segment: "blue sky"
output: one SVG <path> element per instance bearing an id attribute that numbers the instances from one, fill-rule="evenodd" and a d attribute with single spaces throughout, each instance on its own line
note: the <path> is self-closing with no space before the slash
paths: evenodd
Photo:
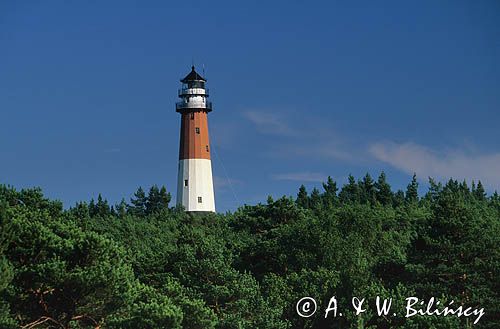
<path id="1" fill-rule="evenodd" d="M 483 180 L 489 192 L 500 188 L 500 3 L 496 1 L 321 1 L 84 1 L 0 1 L 0 182 L 20 187 L 41 186 L 49 197 L 63 200 L 66 206 L 95 197 L 100 192 L 112 202 L 128 199 L 138 186 L 166 185 L 175 197 L 179 138 L 179 116 L 174 107 L 180 78 L 187 74 L 192 63 L 204 68 L 215 110 L 208 116 L 212 142 L 217 209 L 221 211 L 266 200 L 267 196 L 295 195 L 302 182 L 311 190 L 329 175 L 342 184 L 350 172 L 359 178 L 367 172 L 376 177 L 384 169 L 394 189 L 404 188 L 416 171 L 424 193 L 427 177 Z"/>

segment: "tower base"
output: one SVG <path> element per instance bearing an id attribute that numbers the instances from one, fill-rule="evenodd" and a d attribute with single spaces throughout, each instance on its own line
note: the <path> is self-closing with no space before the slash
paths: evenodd
<path id="1" fill-rule="evenodd" d="M 211 159 L 181 159 L 179 162 L 178 181 L 177 192 L 177 204 L 182 204 L 187 212 L 215 212 L 215 206 L 213 184 L 212 176 Z"/>

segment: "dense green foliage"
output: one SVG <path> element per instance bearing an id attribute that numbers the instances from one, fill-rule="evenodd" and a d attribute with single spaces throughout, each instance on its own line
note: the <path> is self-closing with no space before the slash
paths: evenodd
<path id="1" fill-rule="evenodd" d="M 483 306 L 486 313 L 475 328 L 500 328 L 500 196 L 487 196 L 480 182 L 471 186 L 451 180 L 443 186 L 430 179 L 430 190 L 419 198 L 416 176 L 405 191 L 393 192 L 383 173 L 375 180 L 368 175 L 358 181 L 353 177 L 339 190 L 331 177 L 323 185 L 323 192 L 315 189 L 309 193 L 301 185 L 296 200 L 286 197 L 253 206 L 244 205 L 233 213 L 194 215 L 169 205 L 171 198 L 164 187 L 153 186 L 147 193 L 140 187 L 129 204 L 123 200 L 112 208 L 100 194 L 97 201 L 83 202 L 65 211 L 60 202 L 47 200 L 39 189 L 17 191 L 12 187 L 0 186 L 0 328 L 260 328 L 454 328 L 471 327 L 473 320 L 464 318 L 428 316 L 405 318 L 402 303 L 406 297 L 415 296 L 425 299 L 435 296 L 443 300 L 454 300 L 456 305 Z M 352 296 L 366 297 L 372 307 L 376 295 L 395 299 L 398 316 L 380 318 L 372 308 L 358 316 L 354 315 L 350 302 Z M 305 296 L 313 296 L 321 307 L 311 318 L 300 318 L 295 311 L 296 301 Z M 324 317 L 324 310 L 332 296 L 336 296 L 344 313 L 342 317 Z"/>

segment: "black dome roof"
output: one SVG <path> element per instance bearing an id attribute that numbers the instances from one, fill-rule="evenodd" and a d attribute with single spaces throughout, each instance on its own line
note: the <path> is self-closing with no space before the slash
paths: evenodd
<path id="1" fill-rule="evenodd" d="M 191 71 L 186 77 L 179 81 L 185 83 L 189 81 L 206 81 L 206 79 L 205 79 L 195 71 L 195 67 L 193 65 Z"/>

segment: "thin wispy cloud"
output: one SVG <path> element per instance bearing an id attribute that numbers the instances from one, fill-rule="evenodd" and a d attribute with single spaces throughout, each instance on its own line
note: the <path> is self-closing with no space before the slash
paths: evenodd
<path id="1" fill-rule="evenodd" d="M 309 149 L 309 150 L 313 155 L 315 154 L 322 157 L 343 160 L 353 160 L 353 155 L 352 151 L 348 152 L 340 146 L 336 144 L 332 143 L 325 143 L 325 144 Z"/>
<path id="2" fill-rule="evenodd" d="M 276 115 L 275 113 L 269 113 L 261 111 L 247 111 L 243 113 L 243 116 L 253 124 L 254 124 L 258 131 L 262 132 L 262 133 L 278 135 L 289 136 L 295 135 L 297 132 L 290 127 L 287 122 L 284 121 L 283 116 Z"/>
<path id="3" fill-rule="evenodd" d="M 268 145 L 269 149 L 265 152 L 268 156 L 284 158 L 289 157 L 309 157 L 325 159 L 334 159 L 338 160 L 351 161 L 355 158 L 353 153 L 355 148 L 349 146 L 346 140 L 332 131 L 328 124 L 316 118 L 309 118 L 295 124 L 285 120 L 291 116 L 281 114 L 275 111 L 271 113 L 262 111 L 248 111 L 244 113 L 244 117 L 253 124 L 260 133 L 276 135 L 284 137 L 293 137 L 293 139 L 285 140 L 272 140 Z"/>
<path id="4" fill-rule="evenodd" d="M 411 174 L 414 172 L 419 176 L 446 179 L 452 177 L 455 179 L 480 180 L 490 188 L 497 189 L 500 187 L 500 153 L 496 152 L 487 154 L 481 154 L 472 151 L 454 150 L 449 150 L 439 151 L 414 143 L 379 142 L 374 144 L 369 147 L 370 154 L 380 161 L 387 163 L 404 172 Z"/>
<path id="5" fill-rule="evenodd" d="M 366 146 L 349 143 L 344 136 L 339 136 L 329 128 L 328 123 L 320 120 L 304 121 L 300 123 L 300 128 L 285 120 L 286 116 L 280 115 L 275 111 L 271 113 L 256 111 L 246 112 L 245 117 L 256 126 L 257 130 L 263 133 L 294 137 L 293 140 L 281 140 L 271 141 L 265 153 L 270 157 L 288 158 L 297 157 L 330 160 L 337 160 L 359 164 L 363 163 L 368 164 L 375 160 L 384 162 L 410 175 L 416 172 L 419 177 L 431 177 L 439 179 L 447 179 L 451 177 L 455 179 L 480 180 L 490 189 L 500 189 L 500 152 L 481 153 L 467 145 L 459 149 L 452 149 L 438 150 L 414 143 L 381 142 L 368 145 L 368 153 Z M 309 182 L 319 182 L 324 181 L 324 175 L 320 176 L 316 173 L 306 173 L 274 174 L 273 178 L 279 180 L 291 180 Z"/>
<path id="6" fill-rule="evenodd" d="M 354 156 L 353 151 L 349 152 L 345 150 L 345 147 L 332 142 L 311 140 L 309 143 L 307 141 L 303 143 L 296 143 L 289 145 L 281 146 L 267 153 L 273 157 L 301 157 L 330 160 L 334 159 L 337 160 L 350 161 L 354 160 Z"/>
<path id="7" fill-rule="evenodd" d="M 242 184 L 242 181 L 236 179 L 223 177 L 218 176 L 214 176 L 213 178 L 214 184 L 214 188 L 218 190 L 223 190 L 230 189 L 232 185 L 233 186 Z"/>
<path id="8" fill-rule="evenodd" d="M 284 173 L 272 175 L 272 179 L 277 180 L 283 180 L 303 182 L 324 182 L 326 179 L 327 175 L 323 174 L 324 173 L 312 172 L 294 172 L 292 173 Z"/>

